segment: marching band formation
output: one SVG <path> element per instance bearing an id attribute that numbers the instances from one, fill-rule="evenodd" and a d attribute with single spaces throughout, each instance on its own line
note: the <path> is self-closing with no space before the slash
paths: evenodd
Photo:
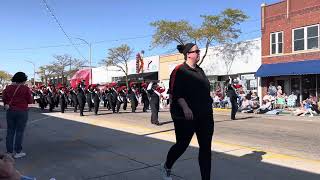
<path id="1" fill-rule="evenodd" d="M 60 108 L 60 112 L 63 113 L 68 106 L 73 108 L 74 112 L 80 111 L 80 116 L 84 116 L 83 112 L 86 104 L 89 112 L 94 111 L 94 114 L 97 115 L 100 107 L 100 103 L 109 110 L 115 113 L 119 113 L 121 106 L 123 110 L 127 110 L 127 103 L 131 103 L 131 112 L 135 113 L 139 102 L 143 105 L 143 112 L 147 112 L 151 106 L 152 116 L 151 120 L 153 124 L 159 124 L 157 115 L 159 110 L 160 102 L 163 101 L 167 105 L 167 96 L 165 93 L 165 88 L 159 86 L 157 82 L 143 83 L 137 83 L 131 82 L 129 85 L 129 89 L 125 86 L 121 86 L 114 82 L 104 86 L 98 85 L 90 85 L 86 86 L 83 81 L 75 88 L 58 85 L 49 84 L 48 86 L 42 85 L 31 89 L 34 101 L 38 103 L 40 108 L 43 110 L 47 108 L 51 113 L 56 108 Z"/>

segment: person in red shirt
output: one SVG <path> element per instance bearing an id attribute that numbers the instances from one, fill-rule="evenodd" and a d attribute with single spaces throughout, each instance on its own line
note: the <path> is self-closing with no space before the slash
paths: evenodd
<path id="1" fill-rule="evenodd" d="M 21 72 L 17 72 L 12 78 L 12 84 L 6 87 L 6 88 L 3 92 L 3 100 L 6 110 L 7 130 L 6 143 L 7 153 L 11 154 L 15 158 L 19 158 L 23 157 L 27 154 L 22 151 L 22 144 L 24 133 L 28 118 L 28 104 L 32 104 L 32 99 L 31 90 L 25 84 L 27 77 L 25 73 Z"/>

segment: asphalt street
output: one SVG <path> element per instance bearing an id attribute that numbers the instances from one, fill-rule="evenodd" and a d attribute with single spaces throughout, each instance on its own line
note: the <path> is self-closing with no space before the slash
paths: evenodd
<path id="1" fill-rule="evenodd" d="M 67 113 L 53 112 L 54 113 L 42 112 L 36 108 L 30 108 L 29 120 L 25 135 L 24 148 L 28 155 L 24 158 L 16 161 L 17 168 L 24 174 L 34 176 L 41 180 L 54 177 L 58 180 L 103 179 L 160 179 L 159 172 L 159 164 L 164 161 L 167 152 L 175 140 L 173 125 L 168 111 L 161 111 L 159 120 L 164 124 L 160 126 L 150 125 L 150 113 L 142 113 L 139 108 L 136 114 L 128 111 L 118 114 L 114 114 L 102 108 L 98 117 L 86 111 L 84 118 L 69 109 Z M 215 130 L 213 142 L 213 156 L 212 165 L 213 179 L 245 179 L 320 179 L 320 166 L 319 145 L 320 133 L 319 129 L 320 118 L 294 118 L 290 116 L 275 117 L 269 116 L 259 116 L 247 114 L 241 114 L 236 121 L 229 120 L 228 112 L 215 112 Z M 174 179 L 200 179 L 199 170 L 197 163 L 197 155 L 198 149 L 195 137 L 186 152 L 173 167 Z M 0 118 L 2 126 L 1 137 L 5 137 L 5 112 L 1 109 Z M 3 140 L 0 147 L 5 152 L 5 144 Z"/>

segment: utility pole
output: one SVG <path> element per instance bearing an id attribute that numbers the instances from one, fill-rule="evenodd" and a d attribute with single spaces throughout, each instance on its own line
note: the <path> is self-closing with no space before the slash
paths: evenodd
<path id="1" fill-rule="evenodd" d="M 35 63 L 31 61 L 27 60 L 24 60 L 27 62 L 32 64 L 33 66 L 34 75 L 33 80 L 33 84 L 35 87 L 35 76 L 36 72 L 35 67 Z"/>
<path id="2" fill-rule="evenodd" d="M 90 43 L 84 39 L 80 38 L 74 38 L 82 41 L 89 46 L 89 66 L 91 69 L 92 65 L 92 43 Z"/>

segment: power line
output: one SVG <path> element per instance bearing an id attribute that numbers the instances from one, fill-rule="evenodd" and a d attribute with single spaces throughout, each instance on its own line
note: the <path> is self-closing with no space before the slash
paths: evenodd
<path id="1" fill-rule="evenodd" d="M 144 36 L 140 36 L 128 38 L 117 39 L 111 40 L 105 40 L 99 41 L 95 41 L 91 44 L 98 44 L 107 42 L 120 41 L 128 40 L 141 39 L 149 37 L 152 37 L 152 35 L 146 35 Z"/>
<path id="2" fill-rule="evenodd" d="M 37 47 L 32 47 L 20 48 L 6 49 L 9 51 L 28 50 L 33 50 L 40 49 L 53 48 L 62 47 L 73 46 L 69 44 L 61 44 L 59 45 L 49 45 Z M 153 36 L 151 35 L 147 35 L 143 36 L 139 36 L 126 38 L 116 39 L 104 40 L 98 41 L 94 41 L 90 44 L 100 44 L 110 42 L 122 41 L 129 40 L 141 39 Z M 76 45 L 82 45 L 86 43 L 76 43 L 78 44 L 73 44 Z"/>
<path id="3" fill-rule="evenodd" d="M 9 51 L 29 50 L 35 50 L 40 49 L 53 48 L 62 47 L 73 46 L 69 44 L 62 44 L 60 45 L 49 45 L 37 47 L 30 47 L 22 48 L 6 49 Z M 109 42 L 113 42 L 129 40 L 142 39 L 150 37 L 152 37 L 152 35 L 147 35 L 143 36 L 140 36 L 124 38 L 117 39 L 113 39 L 97 41 L 93 41 L 92 44 L 100 44 Z M 241 35 L 246 34 L 250 34 L 255 32 L 260 31 L 260 29 L 258 30 L 251 31 L 249 32 L 241 33 Z M 73 44 L 76 45 L 82 45 L 86 43 L 76 43 L 78 44 Z"/>
<path id="4" fill-rule="evenodd" d="M 53 12 L 46 1 L 47 0 L 42 0 L 43 4 L 45 5 L 46 9 L 51 15 L 54 20 L 58 25 L 60 29 L 64 34 L 67 38 L 71 44 L 76 50 L 83 59 L 84 60 L 86 60 L 80 51 L 75 45 L 72 40 L 68 35 L 57 18 L 54 14 Z"/>

